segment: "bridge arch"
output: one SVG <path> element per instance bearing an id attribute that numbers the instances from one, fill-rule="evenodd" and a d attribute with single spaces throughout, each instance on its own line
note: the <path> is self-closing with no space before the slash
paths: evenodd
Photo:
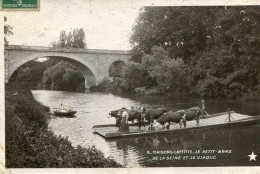
<path id="1" fill-rule="evenodd" d="M 59 59 L 67 62 L 70 63 L 79 69 L 79 71 L 83 74 L 85 81 L 85 88 L 88 90 L 91 86 L 95 86 L 97 82 L 96 77 L 92 69 L 91 70 L 91 65 L 87 66 L 85 61 L 84 63 L 79 60 L 81 59 L 74 56 L 72 58 L 71 56 L 55 54 L 56 55 L 50 54 L 40 54 L 42 55 L 34 54 L 29 54 L 31 55 L 27 55 L 24 57 L 15 58 L 15 60 L 19 60 L 14 63 L 11 64 L 14 66 L 10 66 L 9 69 L 9 76 L 8 81 L 9 81 L 13 73 L 21 66 L 32 60 L 33 60 L 44 57 L 51 58 L 57 58 Z"/>
<path id="2" fill-rule="evenodd" d="M 109 77 L 115 77 L 120 74 L 120 73 L 126 65 L 126 62 L 123 60 L 117 60 L 113 61 L 109 67 Z"/>

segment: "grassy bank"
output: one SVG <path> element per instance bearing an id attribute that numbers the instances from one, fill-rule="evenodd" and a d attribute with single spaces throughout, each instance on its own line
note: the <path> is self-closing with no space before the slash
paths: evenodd
<path id="1" fill-rule="evenodd" d="M 66 138 L 55 136 L 52 132 L 48 130 L 48 117 L 47 113 L 50 109 L 47 107 L 42 105 L 34 99 L 31 91 L 17 87 L 6 85 L 5 104 L 6 109 L 5 110 L 5 133 L 6 137 L 5 141 L 6 145 L 6 167 L 9 168 L 60 168 L 103 167 L 122 167 L 111 159 L 104 157 L 103 153 L 94 147 L 84 148 L 79 146 L 73 147 L 70 141 Z"/>

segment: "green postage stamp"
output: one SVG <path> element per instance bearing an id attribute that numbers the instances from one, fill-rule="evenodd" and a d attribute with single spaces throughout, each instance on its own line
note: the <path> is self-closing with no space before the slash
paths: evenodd
<path id="1" fill-rule="evenodd" d="M 40 3 L 38 2 L 41 0 L 1 0 L 1 10 L 39 10 Z"/>

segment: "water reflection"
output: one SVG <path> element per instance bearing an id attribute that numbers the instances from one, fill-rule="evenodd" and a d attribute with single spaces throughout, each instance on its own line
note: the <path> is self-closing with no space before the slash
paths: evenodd
<path id="1" fill-rule="evenodd" d="M 254 125 L 249 127 L 242 127 L 222 129 L 220 130 L 216 129 L 212 131 L 208 130 L 204 132 L 202 131 L 193 132 L 192 134 L 178 134 L 174 135 L 164 134 L 153 135 L 144 137 L 130 138 L 124 138 L 113 140 L 107 141 L 107 143 L 116 143 L 116 148 L 123 151 L 123 161 L 129 161 L 129 149 L 135 149 L 135 153 L 138 154 L 138 163 L 144 166 L 150 167 L 175 166 L 175 167 L 180 166 L 231 166 L 229 165 L 235 166 L 240 164 L 247 165 L 258 165 L 255 163 L 249 163 L 247 156 L 253 150 L 255 154 L 260 154 L 260 140 L 255 138 L 260 136 L 257 136 L 255 132 L 260 131 L 260 125 Z M 148 153 L 148 150 L 151 154 L 154 151 L 175 151 L 177 150 L 232 150 L 232 154 L 225 153 L 217 154 L 217 160 L 211 161 L 213 160 L 202 161 L 198 160 L 190 161 L 169 161 L 165 160 L 159 161 L 153 160 L 153 156 L 163 156 L 161 155 L 152 155 Z M 132 167 L 129 164 L 128 167 Z"/>
<path id="2" fill-rule="evenodd" d="M 197 105 L 193 103 L 200 102 L 198 98 L 189 102 L 195 102 L 190 104 L 181 104 L 175 105 L 175 103 L 185 102 L 183 101 L 175 101 L 171 99 L 145 97 L 133 99 L 125 98 L 109 94 L 93 93 L 78 93 L 55 91 L 33 91 L 35 98 L 44 104 L 52 108 L 58 106 L 61 102 L 66 106 L 70 106 L 77 111 L 76 118 L 66 118 L 53 116 L 50 121 L 49 126 L 57 135 L 67 136 L 74 146 L 79 145 L 85 147 L 93 145 L 102 151 L 106 156 L 110 156 L 120 163 L 130 167 L 136 167 L 141 166 L 154 167 L 158 166 L 162 167 L 179 166 L 206 166 L 239 165 L 256 165 L 256 163 L 249 163 L 248 156 L 253 150 L 255 154 L 260 156 L 259 151 L 260 144 L 257 133 L 260 129 L 259 125 L 227 129 L 218 129 L 202 131 L 196 131 L 185 133 L 157 134 L 153 135 L 128 138 L 122 138 L 107 141 L 92 132 L 92 126 L 102 124 L 115 124 L 115 119 L 111 118 L 107 118 L 108 113 L 113 110 L 123 107 L 129 108 L 133 106 L 147 105 L 153 107 L 180 108 L 187 108 Z M 147 151 L 168 150 L 195 150 L 198 149 L 204 149 L 208 150 L 212 149 L 219 150 L 232 149 L 233 154 L 224 154 L 218 155 L 218 160 L 212 160 L 204 161 L 196 160 L 187 162 L 172 160 L 168 160 L 157 161 L 153 159 L 153 155 L 147 153 Z M 260 114 L 259 103 L 251 102 L 214 102 L 206 102 L 206 110 L 210 113 L 225 112 L 229 108 L 237 112 L 255 115 Z"/>

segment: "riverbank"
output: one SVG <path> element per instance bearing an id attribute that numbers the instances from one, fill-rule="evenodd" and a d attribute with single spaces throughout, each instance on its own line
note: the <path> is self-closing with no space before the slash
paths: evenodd
<path id="1" fill-rule="evenodd" d="M 74 147 L 72 145 L 68 138 L 64 138 L 60 136 L 55 136 L 48 128 L 48 113 L 50 109 L 35 100 L 30 90 L 15 86 L 10 86 L 6 85 L 5 92 L 5 126 L 6 166 L 8 168 L 78 168 L 85 167 L 83 168 L 112 167 L 123 167 L 110 158 L 105 158 L 103 153 L 94 147 L 84 148 L 80 146 Z"/>
<path id="2" fill-rule="evenodd" d="M 156 88 L 148 89 L 148 91 L 145 87 L 141 87 L 130 90 L 126 90 L 123 88 L 119 86 L 115 85 L 114 81 L 106 80 L 96 86 L 92 86 L 90 89 L 90 92 L 97 92 L 110 93 L 121 96 L 147 96 L 171 98 L 180 98 L 178 99 L 189 97 L 199 98 L 209 100 L 222 100 L 243 101 L 260 101 L 260 91 L 240 92 L 242 93 L 236 94 L 235 95 L 236 92 L 231 93 L 221 97 L 221 95 L 219 98 L 215 96 L 212 97 L 208 96 L 201 96 L 191 92 L 189 93 L 186 92 L 182 93 L 178 92 L 171 94 L 167 93 L 167 94 L 160 94 Z"/>

